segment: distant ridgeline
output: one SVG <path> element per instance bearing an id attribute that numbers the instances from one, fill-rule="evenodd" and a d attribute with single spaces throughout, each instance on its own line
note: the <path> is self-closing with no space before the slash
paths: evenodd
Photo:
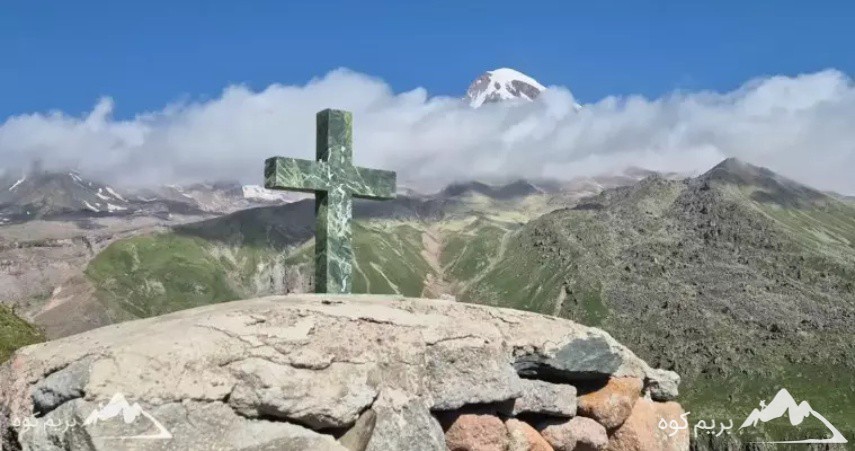
<path id="1" fill-rule="evenodd" d="M 548 313 L 605 329 L 654 366 L 676 370 L 684 379 L 681 399 L 694 418 L 742 419 L 762 399 L 769 399 L 782 386 L 818 409 L 849 438 L 855 434 L 855 357 L 850 342 L 855 325 L 855 206 L 848 200 L 817 191 L 732 158 L 696 178 L 677 181 L 653 175 L 632 186 L 612 188 L 580 201 L 574 191 L 520 182 L 506 189 L 463 184 L 431 196 L 403 195 L 384 203 L 356 203 L 354 292 L 434 297 L 453 296 L 460 300 Z M 98 309 L 103 322 L 157 315 L 199 305 L 276 293 L 312 290 L 313 202 L 306 200 L 282 206 L 256 208 L 176 228 L 167 233 L 139 236 L 117 241 L 98 254 L 85 271 L 98 300 L 79 307 Z M 50 336 L 78 331 L 51 318 Z"/>

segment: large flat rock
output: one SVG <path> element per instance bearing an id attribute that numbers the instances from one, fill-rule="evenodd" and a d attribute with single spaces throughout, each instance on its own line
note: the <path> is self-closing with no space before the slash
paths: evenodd
<path id="1" fill-rule="evenodd" d="M 448 301 L 369 295 L 288 295 L 217 304 L 153 318 L 118 324 L 22 349 L 0 368 L 0 426 L 6 444 L 19 443 L 23 449 L 115 449 L 116 440 L 135 449 L 186 449 L 194 443 L 214 444 L 209 449 L 303 449 L 308 445 L 338 450 L 336 439 L 346 432 L 368 408 L 377 412 L 368 449 L 442 449 L 444 433 L 433 414 L 472 405 L 511 404 L 526 392 L 521 378 L 547 378 L 552 383 L 574 383 L 617 376 L 643 379 L 648 387 L 677 386 L 675 373 L 654 370 L 603 331 L 545 315 Z M 122 427 L 132 436 L 158 432 L 155 421 L 173 437 L 166 439 L 120 439 Z M 524 408 L 536 413 L 540 407 L 534 402 Z M 545 415 L 556 407 L 543 405 Z M 238 445 L 231 437 L 245 437 Z"/>

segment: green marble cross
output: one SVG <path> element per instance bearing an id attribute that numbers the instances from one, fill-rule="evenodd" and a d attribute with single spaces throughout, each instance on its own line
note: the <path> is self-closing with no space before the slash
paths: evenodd
<path id="1" fill-rule="evenodd" d="M 268 158 L 265 163 L 265 188 L 272 189 L 301 191 L 315 193 L 316 234 L 315 241 L 315 291 L 319 293 L 350 293 L 352 289 L 352 267 L 353 257 L 351 223 L 353 197 L 383 199 L 395 198 L 396 176 L 395 172 L 355 167 L 352 162 L 352 114 L 346 111 L 326 109 L 317 114 L 316 161 L 279 157 Z"/>

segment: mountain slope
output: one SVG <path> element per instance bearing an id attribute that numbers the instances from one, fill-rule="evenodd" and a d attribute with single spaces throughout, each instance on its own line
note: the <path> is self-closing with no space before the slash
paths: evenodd
<path id="1" fill-rule="evenodd" d="M 93 303 L 90 291 L 80 290 L 83 296 L 63 301 L 59 309 L 44 311 L 35 319 L 48 328 L 48 336 L 55 337 L 75 333 L 100 324 L 156 315 L 203 304 L 276 293 L 311 290 L 314 222 L 314 201 L 307 199 L 284 205 L 246 209 L 229 215 L 177 226 L 165 233 L 145 234 L 114 242 L 94 257 L 86 269 L 86 278 L 98 300 Z M 424 241 L 428 239 L 430 224 L 456 224 L 473 215 L 508 215 L 508 210 L 517 212 L 500 220 L 518 227 L 526 214 L 537 215 L 549 208 L 542 193 L 526 182 L 517 182 L 502 186 L 479 185 L 487 188 L 473 197 L 470 193 L 402 196 L 386 202 L 355 200 L 354 244 L 356 260 L 354 288 L 357 292 L 401 294 L 419 296 L 424 294 L 429 276 L 438 273 L 434 260 L 439 257 L 424 251 Z M 89 319 L 68 324 L 69 310 L 74 311 L 73 317 Z"/>
<path id="2" fill-rule="evenodd" d="M 855 208 L 765 170 L 736 161 L 726 161 L 699 178 L 676 182 L 653 176 L 634 186 L 605 191 L 573 209 L 559 210 L 532 221 L 512 235 L 499 261 L 461 296 L 465 299 L 553 313 L 603 327 L 655 365 L 673 369 L 684 376 L 683 396 L 691 411 L 723 418 L 745 410 L 761 396 L 778 387 L 787 387 L 834 414 L 828 416 L 836 425 L 855 424 L 855 376 L 851 331 L 855 329 Z M 724 397 L 721 387 L 729 387 Z"/>

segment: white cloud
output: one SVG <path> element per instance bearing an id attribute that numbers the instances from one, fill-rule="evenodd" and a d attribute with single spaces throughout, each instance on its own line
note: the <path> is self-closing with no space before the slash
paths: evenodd
<path id="1" fill-rule="evenodd" d="M 215 100 L 167 105 L 160 111 L 141 114 L 130 120 L 112 119 L 113 99 L 101 99 L 85 117 L 73 117 L 60 112 L 11 116 L 0 127 L 0 165 L 22 168 L 38 157 L 48 167 L 73 166 L 85 173 L 115 183 L 140 184 L 229 179 L 250 183 L 261 182 L 263 160 L 272 154 L 308 158 L 314 155 L 314 113 L 328 107 L 354 111 L 355 159 L 358 165 L 398 170 L 402 181 L 431 188 L 456 179 L 494 179 L 524 177 L 569 177 L 599 173 L 631 165 L 660 170 L 695 172 L 707 169 L 725 157 L 734 156 L 762 165 L 819 188 L 855 193 L 855 126 L 855 86 L 850 78 L 834 69 L 795 77 L 776 77 L 753 80 L 731 93 L 679 92 L 657 99 L 608 97 L 575 112 L 573 95 L 565 88 L 552 86 L 535 102 L 520 105 L 492 104 L 473 111 L 460 99 L 430 96 L 423 88 L 396 94 L 381 80 L 346 70 L 336 70 L 303 86 L 272 85 L 257 93 L 243 86 L 230 86 Z"/>

